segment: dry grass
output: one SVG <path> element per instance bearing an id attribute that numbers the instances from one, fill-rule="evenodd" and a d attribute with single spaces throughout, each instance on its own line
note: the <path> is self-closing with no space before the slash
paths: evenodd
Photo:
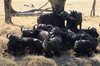
<path id="1" fill-rule="evenodd" d="M 100 66 L 100 54 L 96 54 L 92 56 L 94 57 L 87 58 L 89 57 L 83 57 L 77 58 L 72 55 L 70 56 L 67 54 L 66 53 L 60 57 L 44 58 L 46 57 L 40 56 L 34 56 L 34 55 L 17 58 L 13 58 L 15 57 L 8 55 L 10 56 L 4 57 L 2 56 L 2 52 L 5 47 L 6 49 L 6 44 L 8 41 L 7 37 L 6 39 L 6 34 L 8 33 L 21 34 L 20 29 L 20 27 L 6 24 L 4 21 L 4 11 L 3 0 L 0 0 L 0 66 Z M 88 16 L 90 13 L 91 8 L 91 4 L 93 0 L 68 0 L 66 3 L 66 8 L 65 6 L 66 11 L 72 10 L 76 10 L 82 12 L 83 14 L 83 24 L 82 28 L 88 28 L 89 26 L 94 27 L 96 27 L 97 28 L 99 33 L 100 33 L 100 29 L 99 25 L 100 21 L 100 17 L 98 17 L 92 18 Z M 24 4 L 34 4 L 35 6 L 35 8 L 39 8 L 41 6 L 48 1 L 46 0 L 41 0 L 43 1 L 37 0 L 24 0 L 26 1 L 20 0 L 13 0 L 13 4 L 12 4 L 14 9 L 20 11 L 31 9 L 33 8 L 25 7 Z M 14 24 L 19 25 L 25 25 L 26 28 L 30 28 L 30 30 L 35 23 L 36 25 L 36 21 L 37 17 L 36 16 L 33 16 L 29 17 L 12 17 L 12 20 Z M 100 3 L 99 5 L 100 1 L 98 0 L 97 0 L 96 11 L 96 15 L 100 16 Z M 50 4 L 49 4 L 45 7 L 50 7 Z M 100 43 L 100 36 L 98 39 Z M 100 46 L 98 46 L 99 51 L 100 50 Z"/>

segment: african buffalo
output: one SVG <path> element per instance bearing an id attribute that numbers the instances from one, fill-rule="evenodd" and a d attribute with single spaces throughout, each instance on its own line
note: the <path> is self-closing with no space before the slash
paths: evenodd
<path id="1" fill-rule="evenodd" d="M 42 48 L 43 50 L 42 45 L 42 41 L 39 40 L 35 38 L 26 37 L 28 38 L 26 38 L 22 37 L 24 38 L 20 37 L 16 36 L 17 35 L 10 34 L 8 35 L 7 36 L 7 37 L 9 40 L 7 44 L 7 53 L 9 53 L 15 56 L 18 56 L 28 54 L 41 54 L 42 52 Z"/>
<path id="2" fill-rule="evenodd" d="M 37 23 L 40 24 L 44 24 L 48 25 L 48 24 L 59 27 L 65 27 L 64 21 L 66 21 L 64 19 L 57 15 L 53 13 L 47 13 L 49 14 L 40 15 L 37 19 Z"/>
<path id="3" fill-rule="evenodd" d="M 21 27 L 22 37 L 27 37 L 36 38 L 42 41 L 48 36 L 48 31 L 47 31 L 40 29 L 27 30 L 25 30 L 22 28 Z"/>
<path id="4" fill-rule="evenodd" d="M 96 28 L 92 27 L 91 29 L 90 27 L 87 29 L 81 29 L 92 36 L 96 38 L 98 38 L 99 35 Z"/>
<path id="5" fill-rule="evenodd" d="M 76 54 L 77 57 L 86 55 L 90 57 L 90 55 L 91 57 L 94 50 L 94 48 L 92 42 L 89 40 L 79 39 L 81 40 L 77 40 L 75 41 L 74 50 L 76 52 L 75 56 Z"/>
<path id="6" fill-rule="evenodd" d="M 41 29 L 47 31 L 51 30 L 53 27 L 52 25 L 41 24 L 37 24 L 33 26 L 33 30 L 36 29 Z"/>
<path id="7" fill-rule="evenodd" d="M 52 35 L 50 35 L 44 40 L 43 44 L 43 48 L 44 56 L 47 57 L 52 57 L 53 55 L 60 56 L 62 54 L 60 54 L 62 46 L 62 40 L 61 36 L 57 35 L 52 37 Z"/>
<path id="8" fill-rule="evenodd" d="M 82 24 L 82 13 L 80 12 L 75 11 L 71 11 L 70 16 L 74 18 L 74 19 L 69 18 L 69 20 L 67 17 L 67 24 L 66 24 L 68 28 L 72 28 L 79 29 L 77 27 L 79 24 L 81 30 Z"/>

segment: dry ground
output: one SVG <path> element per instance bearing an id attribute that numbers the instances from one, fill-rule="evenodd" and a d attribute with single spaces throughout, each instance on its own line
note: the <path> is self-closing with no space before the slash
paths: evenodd
<path id="1" fill-rule="evenodd" d="M 65 54 L 58 58 L 59 57 L 46 58 L 42 56 L 33 56 L 35 55 L 28 56 L 21 58 L 23 57 L 17 58 L 15 58 L 11 56 L 3 57 L 2 54 L 3 49 L 6 48 L 6 44 L 8 40 L 6 37 L 6 34 L 9 33 L 21 34 L 20 29 L 20 27 L 6 24 L 4 21 L 4 7 L 3 0 L 0 0 L 0 66 L 100 66 L 100 53 L 98 54 L 94 54 L 93 57 L 87 58 L 89 57 L 83 57 L 77 58 L 73 56 L 73 55 L 69 53 L 65 53 Z M 66 8 L 65 6 L 66 11 L 72 10 L 76 10 L 82 12 L 83 14 L 83 24 L 82 28 L 88 28 L 90 25 L 90 27 L 94 27 L 98 29 L 99 35 L 100 33 L 100 29 L 99 25 L 100 21 L 100 16 L 99 18 L 100 14 L 100 0 L 97 0 L 96 11 L 96 16 L 99 16 L 97 17 L 89 17 L 90 12 L 91 8 L 91 3 L 92 5 L 93 0 L 67 0 L 66 3 Z M 21 0 L 13 0 L 12 3 L 13 8 L 18 11 L 22 11 L 30 9 L 33 9 L 25 6 L 23 5 L 25 4 L 34 4 L 35 7 L 33 8 L 38 8 L 47 2 L 47 0 L 23 0 L 25 1 Z M 12 17 L 12 20 L 14 24 L 19 25 L 26 25 L 24 26 L 31 29 L 34 24 L 36 24 L 36 20 L 37 16 L 26 17 L 24 16 L 22 17 Z M 45 7 L 50 7 L 50 4 L 49 4 Z M 100 48 L 98 45 L 98 49 L 100 50 Z M 99 41 L 100 43 L 100 39 L 98 39 Z"/>

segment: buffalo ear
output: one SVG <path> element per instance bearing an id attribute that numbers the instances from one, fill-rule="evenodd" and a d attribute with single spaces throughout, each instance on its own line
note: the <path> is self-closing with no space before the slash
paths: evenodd
<path id="1" fill-rule="evenodd" d="M 8 40 L 11 35 L 9 32 L 6 36 L 7 39 L 8 37 Z"/>

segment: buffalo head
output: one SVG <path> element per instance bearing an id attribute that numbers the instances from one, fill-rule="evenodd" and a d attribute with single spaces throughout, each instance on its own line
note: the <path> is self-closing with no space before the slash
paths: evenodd
<path id="1" fill-rule="evenodd" d="M 88 31 L 89 29 L 89 34 L 90 34 L 95 37 L 98 38 L 99 35 L 96 28 L 92 27 L 91 29 L 89 26 Z"/>

